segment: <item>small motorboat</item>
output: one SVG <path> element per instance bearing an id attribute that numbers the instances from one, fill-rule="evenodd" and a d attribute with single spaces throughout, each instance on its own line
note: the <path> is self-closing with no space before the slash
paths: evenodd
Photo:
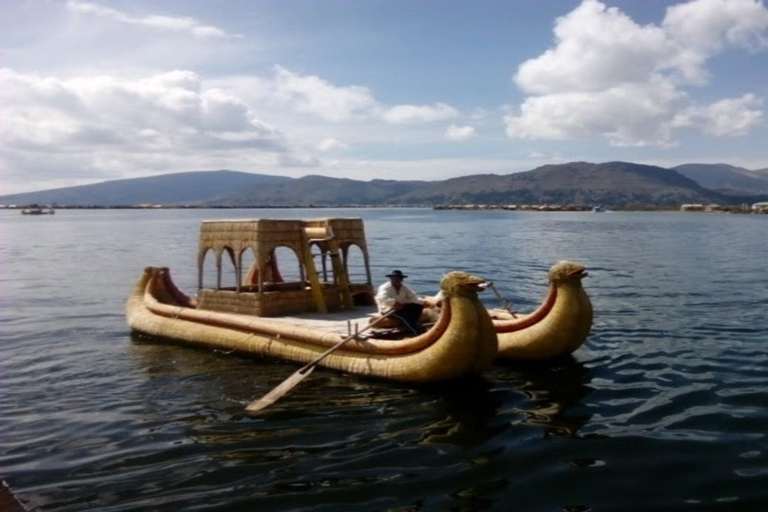
<path id="1" fill-rule="evenodd" d="M 26 215 L 54 215 L 56 211 L 52 208 L 43 208 L 36 205 L 32 206 L 21 210 L 21 214 Z"/>

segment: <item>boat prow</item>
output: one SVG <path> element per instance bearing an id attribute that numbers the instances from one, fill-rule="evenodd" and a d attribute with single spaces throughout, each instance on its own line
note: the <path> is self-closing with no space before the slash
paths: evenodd
<path id="1" fill-rule="evenodd" d="M 322 366 L 353 374 L 409 382 L 423 382 L 445 380 L 485 369 L 492 364 L 497 354 L 498 344 L 496 332 L 489 314 L 477 297 L 478 287 L 482 280 L 462 272 L 451 272 L 442 279 L 441 286 L 448 300 L 437 322 L 426 332 L 413 338 L 390 340 L 367 337 L 352 341 L 320 362 Z M 248 315 L 197 309 L 194 301 L 179 291 L 173 283 L 168 268 L 146 267 L 130 295 L 126 308 L 128 325 L 134 330 L 148 335 L 255 356 L 307 363 L 342 339 L 343 333 L 318 329 L 316 323 L 308 324 L 300 318 L 265 318 Z"/>
<path id="2" fill-rule="evenodd" d="M 584 343 L 592 326 L 593 310 L 590 300 L 580 281 L 587 276 L 586 268 L 582 265 L 568 261 L 561 261 L 551 268 L 549 274 L 549 291 L 544 301 L 534 312 L 514 318 L 509 315 L 499 314 L 495 316 L 493 323 L 499 339 L 499 357 L 524 360 L 543 360 L 572 353 Z"/>

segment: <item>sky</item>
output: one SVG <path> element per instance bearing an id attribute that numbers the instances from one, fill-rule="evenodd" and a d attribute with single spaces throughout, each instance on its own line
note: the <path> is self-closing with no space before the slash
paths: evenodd
<path id="1" fill-rule="evenodd" d="M 686 163 L 724 163 L 754 169 L 768 168 L 768 9 L 761 0 L 546 0 L 302 0 L 162 1 L 0 0 L 0 195 L 176 172 L 224 169 L 294 177 L 317 175 L 358 179 L 434 180 L 479 173 L 506 174 L 569 161 L 625 161 L 669 167 Z"/>

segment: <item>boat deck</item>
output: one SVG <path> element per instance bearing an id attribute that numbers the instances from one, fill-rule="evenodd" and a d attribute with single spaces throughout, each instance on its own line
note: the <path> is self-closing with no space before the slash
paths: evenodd
<path id="1" fill-rule="evenodd" d="M 368 327 L 371 318 L 379 312 L 375 306 L 363 306 L 323 314 L 314 312 L 288 316 L 261 318 L 265 321 L 291 325 L 297 325 L 325 332 L 332 332 L 344 335 L 354 333 L 356 323 L 358 331 Z M 511 320 L 515 318 L 504 309 L 489 309 L 490 317 L 500 320 Z M 389 331 L 393 329 L 381 328 L 383 329 L 373 329 L 374 332 L 381 331 Z M 518 313 L 518 320 L 529 315 Z"/>
<path id="2" fill-rule="evenodd" d="M 378 309 L 374 306 L 365 306 L 331 312 L 324 314 L 315 312 L 298 314 L 289 316 L 263 318 L 264 321 L 293 325 L 299 325 L 303 327 L 315 329 L 327 332 L 334 332 L 344 335 L 348 335 L 350 327 L 353 334 L 354 333 L 356 324 L 359 331 L 367 327 L 372 316 L 377 314 Z"/>

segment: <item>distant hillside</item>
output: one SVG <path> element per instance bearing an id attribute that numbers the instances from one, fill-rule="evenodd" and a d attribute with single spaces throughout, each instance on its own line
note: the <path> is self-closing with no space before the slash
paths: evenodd
<path id="1" fill-rule="evenodd" d="M 94 205 L 109 206 L 148 204 L 179 205 L 200 205 L 208 203 L 215 203 L 237 190 L 294 181 L 290 178 L 275 176 L 253 174 L 227 170 L 188 172 L 141 178 L 109 181 L 95 184 L 2 196 L 0 200 L 1 204 L 54 204 L 76 206 Z"/>
<path id="2" fill-rule="evenodd" d="M 375 205 L 397 203 L 402 195 L 429 184 L 429 182 L 382 180 L 363 181 L 317 176 L 307 176 L 283 182 L 248 188 L 224 198 L 225 204 L 229 206 L 244 206 L 251 205 L 274 206 L 292 205 L 297 206 L 322 205 Z M 214 200 L 207 203 L 213 205 L 218 203 Z"/>
<path id="3" fill-rule="evenodd" d="M 751 194 L 768 193 L 768 169 L 754 171 L 725 164 L 686 164 L 672 168 L 678 172 L 692 179 L 703 187 L 710 189 L 731 192 L 738 192 Z"/>
<path id="4" fill-rule="evenodd" d="M 608 206 L 640 205 L 677 206 L 682 203 L 701 202 L 729 203 L 729 199 L 721 194 L 704 189 L 692 180 L 674 171 L 658 167 L 619 162 L 596 164 L 579 162 L 567 164 L 544 166 L 531 171 L 504 175 L 485 174 L 468 176 L 433 182 L 378 180 L 368 182 L 315 176 L 243 190 L 234 195 L 217 199 L 227 205 L 295 205 L 299 206 L 352 204 L 365 205 L 388 204 L 413 205 L 466 204 L 602 204 Z"/>
<path id="5" fill-rule="evenodd" d="M 676 171 L 659 167 L 622 162 L 600 163 L 573 162 L 566 164 L 543 166 L 530 171 L 512 174 L 479 174 L 439 181 L 354 180 L 316 176 L 306 176 L 299 179 L 222 170 L 179 173 L 154 177 L 112 181 L 96 184 L 0 197 L 1 204 L 58 204 L 64 206 L 124 206 L 144 204 L 206 206 L 294 206 L 393 205 L 494 204 L 548 204 L 603 205 L 611 207 L 652 206 L 676 207 L 683 203 L 705 203 L 736 204 L 766 200 L 768 195 L 749 195 L 735 188 L 729 193 L 709 189 Z"/>
<path id="6" fill-rule="evenodd" d="M 721 195 L 704 189 L 693 181 L 672 170 L 657 167 L 621 162 L 597 164 L 582 162 L 544 166 L 527 172 L 505 175 L 475 175 L 447 180 L 409 194 L 405 199 L 435 203 L 470 203 L 496 204 L 500 203 L 533 204 L 551 203 L 566 204 L 600 204 L 608 206 L 643 205 L 675 206 L 682 203 L 720 201 L 724 199 Z"/>

